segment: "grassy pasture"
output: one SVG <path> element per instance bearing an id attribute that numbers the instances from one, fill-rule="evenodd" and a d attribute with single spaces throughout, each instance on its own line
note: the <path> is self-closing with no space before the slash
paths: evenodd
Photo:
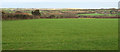
<path id="1" fill-rule="evenodd" d="M 105 15 L 103 14 L 77 14 L 80 15 L 88 15 L 92 16 L 91 15 L 93 16 L 96 15 L 94 16 L 99 15 Z"/>
<path id="2" fill-rule="evenodd" d="M 105 16 L 103 15 L 108 16 L 116 16 L 118 14 L 77 14 L 80 15 L 91 16 Z"/>
<path id="3" fill-rule="evenodd" d="M 34 19 L 30 20 L 19 20 L 7 21 L 3 21 L 2 23 L 3 43 L 2 41 L 3 46 L 3 50 L 117 50 L 118 48 L 118 19 Z"/>

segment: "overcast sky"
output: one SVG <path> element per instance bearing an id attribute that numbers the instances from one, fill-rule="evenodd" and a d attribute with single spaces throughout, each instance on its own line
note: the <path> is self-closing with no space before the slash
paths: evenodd
<path id="1" fill-rule="evenodd" d="M 120 0 L 0 0 L 1 2 L 0 1 L 1 5 L 0 7 L 3 8 L 118 8 L 118 1 Z"/>

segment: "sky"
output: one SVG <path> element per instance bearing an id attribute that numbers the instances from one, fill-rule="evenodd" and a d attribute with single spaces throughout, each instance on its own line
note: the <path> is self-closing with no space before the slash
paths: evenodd
<path id="1" fill-rule="evenodd" d="M 0 0 L 1 1 L 0 4 L 0 8 L 84 8 L 87 9 L 85 8 L 92 9 L 96 8 L 94 9 L 99 8 L 118 8 L 118 1 L 120 0 Z"/>

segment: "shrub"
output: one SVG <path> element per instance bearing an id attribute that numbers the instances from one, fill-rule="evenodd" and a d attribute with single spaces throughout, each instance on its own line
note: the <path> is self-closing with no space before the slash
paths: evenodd
<path id="1" fill-rule="evenodd" d="M 55 18 L 55 15 L 50 15 L 49 18 Z"/>

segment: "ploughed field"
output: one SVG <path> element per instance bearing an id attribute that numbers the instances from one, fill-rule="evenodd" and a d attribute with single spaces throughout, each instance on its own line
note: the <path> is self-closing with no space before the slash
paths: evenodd
<path id="1" fill-rule="evenodd" d="M 2 41 L 3 50 L 117 50 L 118 48 L 118 19 L 32 19 L 28 20 L 14 20 L 2 21 L 2 37 L 3 43 Z"/>

